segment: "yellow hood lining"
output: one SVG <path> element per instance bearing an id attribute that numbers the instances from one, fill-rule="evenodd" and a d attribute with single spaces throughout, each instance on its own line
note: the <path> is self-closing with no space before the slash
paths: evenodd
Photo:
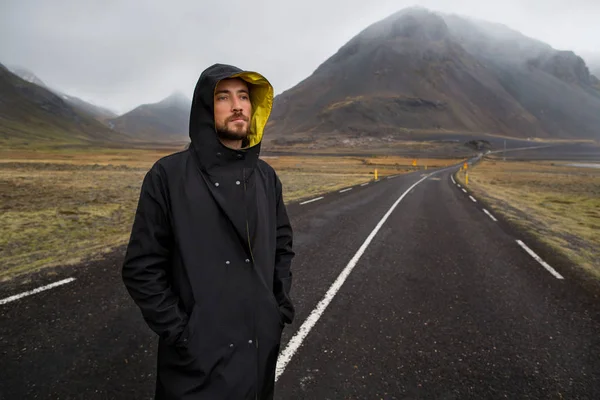
<path id="1" fill-rule="evenodd" d="M 230 77 L 233 78 L 240 78 L 249 84 L 250 98 L 252 106 L 252 115 L 250 125 L 250 132 L 248 136 L 249 143 L 248 148 L 257 145 L 262 139 L 263 133 L 272 109 L 273 101 L 273 87 L 263 76 L 255 72 L 241 72 Z"/>

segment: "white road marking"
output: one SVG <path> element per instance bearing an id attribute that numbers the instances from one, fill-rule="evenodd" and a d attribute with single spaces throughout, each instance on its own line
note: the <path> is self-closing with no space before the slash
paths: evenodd
<path id="1" fill-rule="evenodd" d="M 467 192 L 463 187 L 462 190 L 464 193 L 468 193 Z"/>
<path id="2" fill-rule="evenodd" d="M 558 279 L 564 279 L 562 275 L 561 275 L 549 265 L 534 252 L 520 240 L 517 240 L 517 243 L 528 253 L 537 261 L 547 270 Z"/>
<path id="3" fill-rule="evenodd" d="M 495 222 L 499 221 L 488 211 L 489 210 L 484 209 L 482 210 Z"/>
<path id="4" fill-rule="evenodd" d="M 418 181 L 409 188 L 400 196 L 383 217 L 376 226 L 328 290 L 324 296 L 291 339 L 278 359 L 275 380 L 277 381 L 296 352 L 302 344 L 303 341 L 309 333 L 339 290 L 375 236 L 396 207 L 411 190 L 426 179 L 426 176 Z"/>
<path id="5" fill-rule="evenodd" d="M 348 189 L 340 190 L 339 193 L 343 193 L 351 190 L 354 188 L 346 188 Z"/>
<path id="6" fill-rule="evenodd" d="M 300 203 L 300 205 L 302 205 L 316 201 L 323 199 L 325 197 L 319 197 L 317 198 L 316 198 L 306 201 Z"/>
<path id="7" fill-rule="evenodd" d="M 477 200 L 470 195 L 469 196 L 469 197 L 473 202 L 477 202 Z"/>
<path id="8" fill-rule="evenodd" d="M 451 179 L 454 184 L 456 184 L 456 181 L 454 180 L 453 175 L 450 175 Z"/>
<path id="9" fill-rule="evenodd" d="M 60 286 L 71 282 L 75 280 L 75 278 L 68 278 L 63 280 L 55 282 L 51 284 L 34 289 L 30 291 L 25 292 L 2 299 L 0 299 L 0 305 L 6 304 L 10 302 L 15 301 L 28 296 Z"/>
<path id="10" fill-rule="evenodd" d="M 460 188 L 461 188 L 463 187 L 459 184 L 456 185 Z"/>
<path id="11" fill-rule="evenodd" d="M 361 186 L 365 186 L 369 184 L 368 182 L 366 183 L 359 185 Z"/>

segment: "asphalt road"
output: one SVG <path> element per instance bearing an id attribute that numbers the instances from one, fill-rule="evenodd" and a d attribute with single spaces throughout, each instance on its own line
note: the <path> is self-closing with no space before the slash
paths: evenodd
<path id="1" fill-rule="evenodd" d="M 286 329 L 276 392 L 277 399 L 494 399 L 499 398 L 600 399 L 600 302 L 597 294 L 582 287 L 566 265 L 552 265 L 563 279 L 557 279 L 516 242 L 520 236 L 482 211 L 484 207 L 453 183 L 448 170 L 427 176 L 417 172 L 327 195 L 318 200 L 288 206 L 295 233 L 294 287 L 292 295 L 297 308 L 297 321 Z M 4 285 L 0 290 L 0 299 L 72 276 L 75 281 L 0 305 L 0 399 L 151 399 L 154 384 L 155 340 L 127 294 L 120 279 L 121 249 L 100 262 L 55 270 L 57 275 L 40 277 L 18 287 Z M 329 302 L 325 307 L 316 308 L 325 297 Z M 336 281 L 342 273 L 346 281 Z"/>

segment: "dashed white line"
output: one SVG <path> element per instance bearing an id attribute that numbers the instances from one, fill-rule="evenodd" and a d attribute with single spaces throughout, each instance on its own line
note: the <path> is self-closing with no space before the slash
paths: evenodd
<path id="1" fill-rule="evenodd" d="M 339 193 L 343 193 L 351 190 L 354 188 L 349 188 L 341 190 L 340 189 Z"/>
<path id="2" fill-rule="evenodd" d="M 469 197 L 473 202 L 477 202 L 477 200 L 470 195 L 469 196 Z"/>
<path id="3" fill-rule="evenodd" d="M 464 193 L 468 193 L 467 192 L 463 187 L 462 190 Z"/>
<path id="4" fill-rule="evenodd" d="M 296 352 L 302 344 L 302 343 L 339 290 L 375 236 L 399 203 L 411 190 L 426 179 L 428 177 L 423 177 L 409 188 L 400 196 L 383 217 L 376 226 L 328 290 L 322 300 L 320 301 L 288 343 L 287 346 L 278 359 L 275 380 L 277 381 Z"/>
<path id="5" fill-rule="evenodd" d="M 463 187 L 459 184 L 456 185 L 460 188 L 461 188 Z"/>
<path id="6" fill-rule="evenodd" d="M 325 197 L 318 197 L 316 198 L 302 202 L 299 204 L 302 205 L 316 201 L 323 199 Z"/>
<path id="7" fill-rule="evenodd" d="M 456 184 L 456 181 L 454 180 L 453 175 L 450 175 L 451 179 L 454 184 Z"/>
<path id="8" fill-rule="evenodd" d="M 499 221 L 488 211 L 489 210 L 484 209 L 482 210 L 495 222 Z"/>
<path id="9" fill-rule="evenodd" d="M 2 299 L 0 299 L 0 305 L 6 304 L 10 302 L 15 301 L 28 296 L 42 292 L 71 282 L 75 280 L 75 278 L 68 278 L 63 280 L 55 282 L 51 284 L 44 286 L 28 291 Z"/>
<path id="10" fill-rule="evenodd" d="M 364 183 L 359 186 L 365 186 L 369 184 L 368 182 L 366 183 Z"/>
<path id="11" fill-rule="evenodd" d="M 517 243 L 539 263 L 547 270 L 558 279 L 564 279 L 562 275 L 561 275 L 549 265 L 534 252 L 520 240 L 517 240 Z"/>

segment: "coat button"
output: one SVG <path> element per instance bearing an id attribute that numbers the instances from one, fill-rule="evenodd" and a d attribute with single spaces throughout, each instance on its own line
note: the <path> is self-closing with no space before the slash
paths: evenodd
<path id="1" fill-rule="evenodd" d="M 246 258 L 245 263 L 250 263 L 250 261 L 251 260 L 247 259 Z"/>
<path id="2" fill-rule="evenodd" d="M 219 183 L 217 182 L 215 182 L 215 186 L 218 187 L 219 185 Z"/>
<path id="3" fill-rule="evenodd" d="M 241 182 L 240 181 L 236 181 L 236 185 L 240 185 Z"/>
<path id="4" fill-rule="evenodd" d="M 230 261 L 226 261 L 225 263 L 229 265 L 230 263 Z"/>
<path id="5" fill-rule="evenodd" d="M 254 342 L 251 340 L 249 340 L 248 343 L 251 344 Z"/>
<path id="6" fill-rule="evenodd" d="M 244 158 L 243 157 L 243 155 L 239 154 L 237 154 L 237 158 L 240 159 Z"/>
<path id="7" fill-rule="evenodd" d="M 232 343 L 228 346 L 231 348 L 235 347 L 234 346 L 234 344 Z"/>

